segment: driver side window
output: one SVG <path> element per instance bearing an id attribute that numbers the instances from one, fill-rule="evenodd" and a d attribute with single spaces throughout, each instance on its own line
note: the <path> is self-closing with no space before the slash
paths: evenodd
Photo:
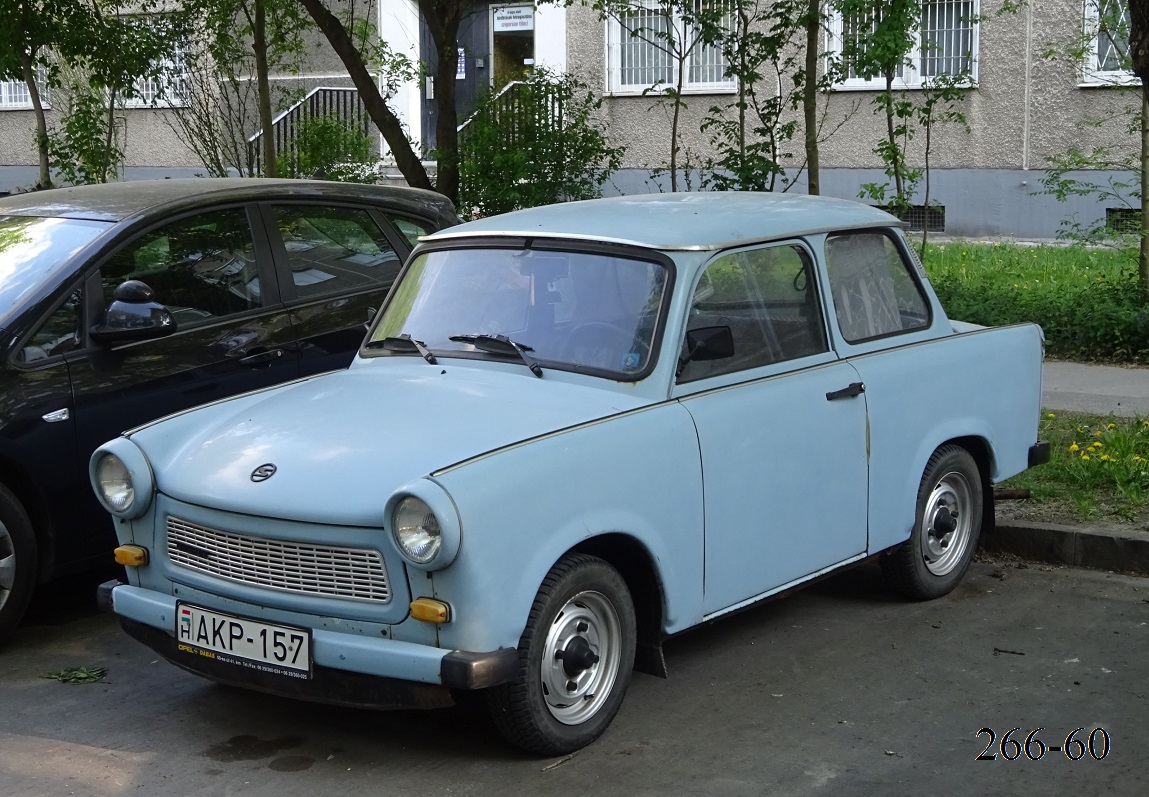
<path id="1" fill-rule="evenodd" d="M 692 360 L 688 342 L 684 340 L 680 360 L 679 383 L 740 371 L 823 352 L 828 348 L 811 259 L 799 245 L 777 245 L 728 253 L 713 261 L 702 275 L 693 295 L 686 331 L 714 328 L 728 328 L 733 345 L 733 355 L 718 359 Z"/>
<path id="2" fill-rule="evenodd" d="M 104 305 L 110 306 L 116 286 L 129 279 L 142 280 L 153 289 L 157 301 L 169 308 L 180 327 L 255 309 L 261 306 L 261 286 L 250 227 L 245 208 L 231 208 L 199 214 L 175 221 L 141 236 L 120 250 L 102 266 L 101 275 Z"/>

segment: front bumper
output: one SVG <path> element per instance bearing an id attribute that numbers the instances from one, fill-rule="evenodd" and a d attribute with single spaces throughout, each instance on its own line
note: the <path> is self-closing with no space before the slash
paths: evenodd
<path id="1" fill-rule="evenodd" d="M 174 597 L 111 580 L 97 587 L 97 601 L 100 608 L 118 615 L 126 631 L 176 665 L 216 681 L 316 701 L 362 707 L 432 707 L 451 703 L 437 703 L 431 693 L 447 688 L 469 690 L 481 689 L 507 682 L 517 673 L 518 651 L 509 648 L 488 652 L 451 651 L 392 639 L 379 639 L 321 629 L 312 629 L 313 678 L 303 681 L 282 678 L 178 653 L 174 633 L 177 601 Z M 397 692 L 405 690 L 410 694 L 405 698 Z"/>

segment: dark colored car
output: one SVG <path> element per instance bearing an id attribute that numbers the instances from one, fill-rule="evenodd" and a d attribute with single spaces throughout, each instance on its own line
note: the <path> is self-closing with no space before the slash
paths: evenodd
<path id="1" fill-rule="evenodd" d="M 114 532 L 87 481 L 88 460 L 96 446 L 133 426 L 210 401 L 348 365 L 363 339 L 364 331 L 418 237 L 458 222 L 450 201 L 435 193 L 413 189 L 296 180 L 195 179 L 136 182 L 67 188 L 0 199 L 0 644 L 7 638 L 25 610 L 35 584 L 109 562 Z"/>

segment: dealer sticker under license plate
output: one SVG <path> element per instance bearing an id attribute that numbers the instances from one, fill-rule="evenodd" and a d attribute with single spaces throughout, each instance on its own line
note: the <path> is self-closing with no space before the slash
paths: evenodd
<path id="1" fill-rule="evenodd" d="M 177 607 L 176 633 L 177 649 L 182 652 L 204 656 L 220 662 L 300 679 L 308 679 L 311 675 L 310 630 L 267 624 L 250 619 L 211 611 L 190 604 L 180 603 Z"/>

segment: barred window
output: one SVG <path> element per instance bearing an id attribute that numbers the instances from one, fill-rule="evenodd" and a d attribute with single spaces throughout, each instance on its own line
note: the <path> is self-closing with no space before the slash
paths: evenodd
<path id="1" fill-rule="evenodd" d="M 979 0 L 922 0 L 920 24 L 913 34 L 913 40 L 904 60 L 895 70 L 893 87 L 898 89 L 919 88 L 933 77 L 967 75 L 971 83 L 977 82 L 977 64 Z M 885 89 L 885 77 L 881 75 L 866 78 L 851 61 L 850 54 L 864 51 L 878 24 L 878 9 L 871 7 L 854 14 L 844 15 L 839 11 L 832 12 L 829 29 L 829 53 L 843 60 L 844 76 L 838 88 Z"/>
<path id="2" fill-rule="evenodd" d="M 677 78 L 678 59 L 683 58 L 685 70 L 684 91 L 700 92 L 723 92 L 733 90 L 736 86 L 734 78 L 727 75 L 727 63 L 721 42 L 708 43 L 701 38 L 699 31 L 679 14 L 654 0 L 633 0 L 629 8 L 607 20 L 607 65 L 609 92 L 617 94 L 640 93 L 648 89 L 675 85 Z M 695 0 L 699 7 L 723 10 L 721 25 L 726 31 L 733 28 L 733 15 L 726 0 Z"/>
<path id="3" fill-rule="evenodd" d="M 1085 83 L 1104 84 L 1123 84 L 1136 81 L 1131 71 L 1129 48 L 1129 32 L 1130 20 L 1128 0 L 1084 0 L 1084 34 L 1088 45 L 1084 70 Z"/>
<path id="4" fill-rule="evenodd" d="M 156 62 L 157 72 L 151 76 L 139 79 L 134 84 L 136 95 L 124 101 L 124 107 L 175 107 L 187 105 L 188 83 L 188 73 L 184 46 L 177 45 L 174 51 L 167 57 Z"/>
<path id="5" fill-rule="evenodd" d="M 23 80 L 15 79 L 14 80 L 0 81 L 0 109 L 29 109 L 33 107 L 27 84 Z M 38 69 L 37 74 L 37 82 L 42 105 L 48 108 L 48 99 L 44 76 Z"/>

